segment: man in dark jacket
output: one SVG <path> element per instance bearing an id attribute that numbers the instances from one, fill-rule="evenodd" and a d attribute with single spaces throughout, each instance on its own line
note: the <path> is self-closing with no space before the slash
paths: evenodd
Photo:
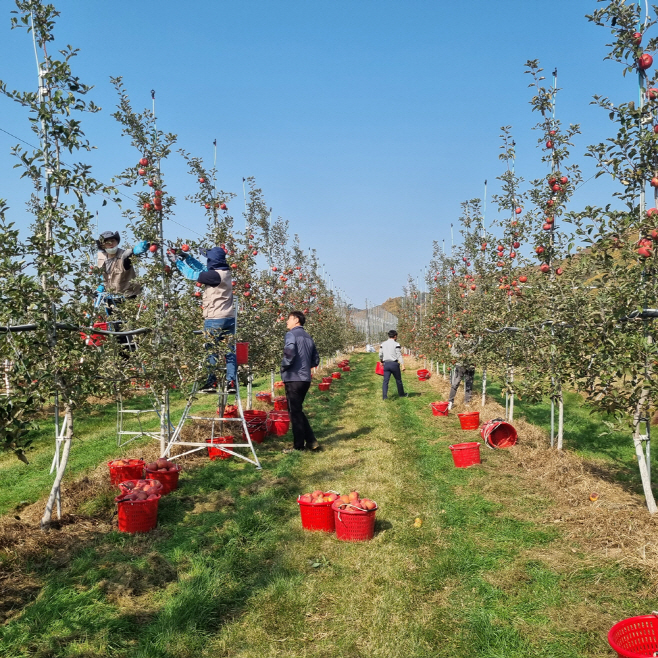
<path id="1" fill-rule="evenodd" d="M 311 382 L 311 369 L 319 365 L 319 356 L 312 338 L 303 328 L 306 319 L 304 314 L 299 311 L 292 311 L 289 316 L 287 322 L 288 331 L 285 337 L 284 351 L 281 367 L 281 377 L 285 387 L 294 441 L 294 450 L 308 449 L 317 450 L 319 446 L 308 420 L 303 411 L 303 403 Z"/>

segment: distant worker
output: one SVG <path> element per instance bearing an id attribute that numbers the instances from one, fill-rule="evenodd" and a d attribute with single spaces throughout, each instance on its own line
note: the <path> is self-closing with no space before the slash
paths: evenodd
<path id="1" fill-rule="evenodd" d="M 449 397 L 449 410 L 453 406 L 455 397 L 460 384 L 463 378 L 465 383 L 464 403 L 469 404 L 471 400 L 475 372 L 475 368 L 472 364 L 472 357 L 475 344 L 468 337 L 466 329 L 460 329 L 458 338 L 457 336 L 451 346 L 451 354 L 453 361 L 453 367 L 451 377 L 451 387 Z"/>
<path id="2" fill-rule="evenodd" d="M 390 376 L 393 375 L 396 381 L 398 394 L 399 397 L 408 397 L 404 391 L 401 374 L 405 369 L 400 345 L 397 341 L 397 331 L 391 329 L 388 333 L 389 338 L 381 346 L 379 352 L 379 358 L 383 365 L 384 369 L 382 395 L 385 401 L 388 396 L 388 387 Z"/>
<path id="3" fill-rule="evenodd" d="M 131 249 L 125 249 L 119 248 L 120 236 L 118 232 L 104 231 L 97 240 L 98 250 L 97 266 L 102 269 L 103 285 L 98 289 L 99 294 L 104 292 L 121 296 L 127 299 L 135 298 L 141 291 L 141 286 L 134 282 L 136 275 L 131 259 L 132 255 L 137 256 L 144 254 L 149 248 L 148 241 L 139 241 L 136 246 Z"/>
<path id="4" fill-rule="evenodd" d="M 218 360 L 219 344 L 228 336 L 234 336 L 236 330 L 232 279 L 229 266 L 226 260 L 226 251 L 220 247 L 214 247 L 208 250 L 203 249 L 199 252 L 207 258 L 207 266 L 204 266 L 187 253 L 168 251 L 168 257 L 186 279 L 196 281 L 204 286 L 202 298 L 204 325 L 204 333 L 213 341 L 207 345 L 212 351 L 208 358 L 209 371 L 207 379 L 201 390 L 205 392 L 214 392 L 217 388 L 217 377 L 214 369 Z M 231 344 L 226 355 L 226 369 L 227 393 L 236 394 L 237 364 L 234 344 Z"/>
<path id="5" fill-rule="evenodd" d="M 292 311 L 287 320 L 288 331 L 285 337 L 284 349 L 281 367 L 281 378 L 285 385 L 286 394 L 293 433 L 293 450 L 318 450 L 319 446 L 309 422 L 303 410 L 303 404 L 311 383 L 312 368 L 317 367 L 320 361 L 316 347 L 312 338 L 303 328 L 306 320 L 305 314 L 300 311 Z M 283 451 L 290 452 L 291 448 Z"/>

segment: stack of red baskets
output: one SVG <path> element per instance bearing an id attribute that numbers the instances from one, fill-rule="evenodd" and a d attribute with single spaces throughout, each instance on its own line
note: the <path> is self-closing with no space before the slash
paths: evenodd
<path id="1" fill-rule="evenodd" d="M 426 381 L 430 379 L 431 375 L 430 371 L 426 369 L 418 369 L 417 372 L 418 380 L 421 381 Z"/>
<path id="2" fill-rule="evenodd" d="M 246 410 L 244 413 L 244 417 L 251 440 L 257 443 L 262 443 L 267 432 L 267 412 L 258 410 Z M 243 431 L 243 436 L 246 441 L 246 437 Z"/>

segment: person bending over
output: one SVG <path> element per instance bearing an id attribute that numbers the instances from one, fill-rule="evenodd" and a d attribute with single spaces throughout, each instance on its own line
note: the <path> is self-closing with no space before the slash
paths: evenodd
<path id="1" fill-rule="evenodd" d="M 231 274 L 226 258 L 226 251 L 220 247 L 214 247 L 208 250 L 199 250 L 207 259 L 207 266 L 203 265 L 188 254 L 168 252 L 168 257 L 185 278 L 201 283 L 203 287 L 202 300 L 203 304 L 204 332 L 213 341 L 207 346 L 214 351 L 208 357 L 209 372 L 207 380 L 201 389 L 205 392 L 215 392 L 217 385 L 217 378 L 214 370 L 218 360 L 219 344 L 226 336 L 235 335 L 235 316 Z M 226 355 L 226 376 L 228 384 L 228 393 L 236 393 L 237 363 L 234 346 L 232 343 Z"/>
<path id="2" fill-rule="evenodd" d="M 470 364 L 474 347 L 474 343 L 467 338 L 467 333 L 465 329 L 460 329 L 458 338 L 457 336 L 451 346 L 451 354 L 454 366 L 452 370 L 451 381 L 451 387 L 449 397 L 449 409 L 452 409 L 457 391 L 463 378 L 465 383 L 464 404 L 470 403 L 472 394 L 475 370 L 475 367 Z"/>
<path id="3" fill-rule="evenodd" d="M 288 407 L 293 433 L 293 442 L 294 450 L 317 450 L 319 446 L 309 422 L 303 410 L 303 404 L 310 385 L 312 376 L 311 369 L 319 365 L 319 356 L 313 340 L 309 334 L 303 329 L 306 319 L 304 314 L 300 311 L 292 311 L 287 320 L 288 331 L 285 337 L 284 351 L 281 366 L 281 378 L 285 385 Z M 283 452 L 291 451 L 288 449 Z"/>
<path id="4" fill-rule="evenodd" d="M 405 370 L 400 344 L 397 341 L 398 334 L 394 329 L 388 332 L 389 339 L 380 345 L 379 358 L 384 367 L 384 372 L 382 394 L 385 401 L 388 396 L 388 388 L 390 376 L 393 375 L 396 381 L 398 394 L 399 397 L 407 397 L 404 391 L 401 375 L 401 370 Z"/>

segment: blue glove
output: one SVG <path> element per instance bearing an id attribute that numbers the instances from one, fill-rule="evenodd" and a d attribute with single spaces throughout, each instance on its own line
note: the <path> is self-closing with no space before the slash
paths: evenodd
<path id="1" fill-rule="evenodd" d="M 144 254 L 149 248 L 149 242 L 145 241 L 141 241 L 135 245 L 132 250 L 134 255 L 138 256 Z"/>
<path id="2" fill-rule="evenodd" d="M 103 293 L 105 290 L 105 288 L 103 284 L 101 284 L 97 287 L 96 292 L 99 293 Z"/>

